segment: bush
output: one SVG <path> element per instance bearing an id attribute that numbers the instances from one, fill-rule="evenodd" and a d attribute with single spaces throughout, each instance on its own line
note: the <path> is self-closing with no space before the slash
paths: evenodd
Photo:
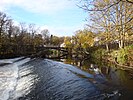
<path id="1" fill-rule="evenodd" d="M 129 60 L 133 59 L 133 45 L 129 45 L 131 46 L 127 46 L 122 49 L 118 50 L 117 57 L 117 62 L 121 64 L 127 64 Z"/>
<path id="2" fill-rule="evenodd" d="M 93 52 L 92 51 L 91 57 L 92 55 L 92 58 L 96 59 L 100 59 L 100 60 L 105 57 L 106 52 L 107 53 L 105 49 L 99 49 L 97 50 Z"/>

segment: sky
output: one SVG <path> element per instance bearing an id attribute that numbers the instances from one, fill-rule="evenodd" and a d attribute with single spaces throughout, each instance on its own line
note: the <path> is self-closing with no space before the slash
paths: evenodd
<path id="1" fill-rule="evenodd" d="M 85 25 L 85 18 L 87 18 L 87 16 L 86 12 L 81 9 L 76 5 L 79 5 L 79 0 L 0 0 L 0 11 L 4 12 L 13 19 L 16 23 L 20 22 L 24 22 L 28 24 L 33 23 L 42 29 L 48 29 L 51 34 L 58 36 L 72 36 L 76 30 L 83 29 Z"/>

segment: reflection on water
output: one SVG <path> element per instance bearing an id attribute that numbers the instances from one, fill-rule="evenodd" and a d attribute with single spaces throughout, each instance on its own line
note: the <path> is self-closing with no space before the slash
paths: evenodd
<path id="1" fill-rule="evenodd" d="M 127 95 L 127 96 L 123 96 L 126 97 L 124 99 L 123 97 L 122 95 L 122 99 L 122 100 L 126 100 L 125 99 L 126 98 L 126 99 L 127 100 L 128 97 L 130 98 L 129 100 L 132 98 L 133 98 L 133 74 L 132 74 L 133 72 L 131 71 L 126 71 L 118 69 L 120 67 L 113 64 L 106 64 L 99 62 L 101 63 L 97 62 L 94 62 L 87 60 L 80 62 L 79 60 L 65 59 L 63 61 L 64 63 L 71 64 L 78 67 L 79 68 L 89 73 L 94 75 L 94 77 L 97 73 L 98 74 L 101 76 L 106 78 L 108 82 L 109 82 L 113 85 L 116 85 L 118 88 L 119 86 L 122 91 L 123 95 Z"/>
<path id="2" fill-rule="evenodd" d="M 78 68 L 71 65 L 66 64 L 59 62 L 54 61 L 46 59 L 37 59 L 34 61 L 30 62 L 29 66 L 34 66 L 34 74 L 36 73 L 39 80 L 38 80 L 36 84 L 34 84 L 34 88 L 30 89 L 31 91 L 27 94 L 19 99 L 23 100 L 27 100 L 25 99 L 32 100 L 93 100 L 102 100 L 106 99 L 111 98 L 111 100 L 117 100 L 120 96 L 119 90 L 116 88 L 114 88 L 109 84 L 107 82 L 106 78 L 103 76 L 97 75 L 97 73 L 94 75 L 83 71 Z M 110 85 L 110 89 L 108 89 L 108 85 L 109 85 Z"/>

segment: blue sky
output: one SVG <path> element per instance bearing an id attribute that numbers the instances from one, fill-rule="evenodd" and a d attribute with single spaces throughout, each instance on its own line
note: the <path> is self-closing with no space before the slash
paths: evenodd
<path id="1" fill-rule="evenodd" d="M 85 21 L 86 16 L 87 18 L 87 13 L 86 13 L 81 9 L 76 6 L 76 4 L 78 4 L 80 0 L 79 1 L 77 0 L 1 0 L 0 3 L 0 11 L 6 12 L 10 17 L 16 21 L 14 22 L 26 22 L 27 24 L 32 23 L 37 24 L 35 25 L 39 27 L 42 29 L 47 29 L 49 30 L 51 34 L 58 36 L 71 36 L 76 30 L 83 29 L 86 22 Z"/>

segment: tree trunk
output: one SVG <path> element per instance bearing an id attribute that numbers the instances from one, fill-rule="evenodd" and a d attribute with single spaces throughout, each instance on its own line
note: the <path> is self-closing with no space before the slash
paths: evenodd
<path id="1" fill-rule="evenodd" d="M 106 50 L 109 51 L 109 46 L 107 42 L 106 45 Z"/>
<path id="2" fill-rule="evenodd" d="M 119 43 L 119 47 L 121 50 L 124 46 L 123 40 L 120 40 Z"/>

